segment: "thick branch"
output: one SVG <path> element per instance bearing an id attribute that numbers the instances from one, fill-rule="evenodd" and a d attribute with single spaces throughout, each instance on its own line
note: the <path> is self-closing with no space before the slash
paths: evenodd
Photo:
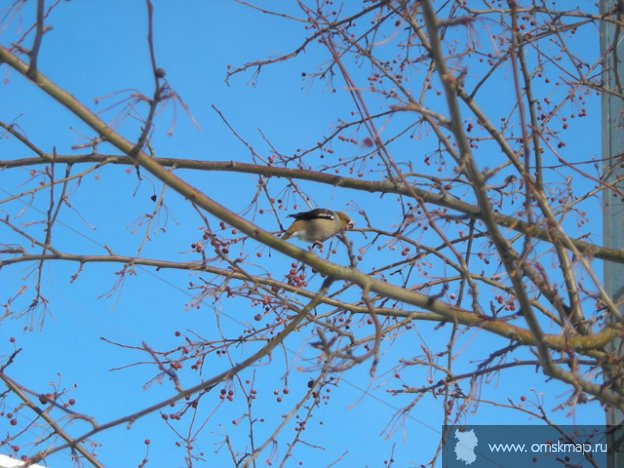
<path id="1" fill-rule="evenodd" d="M 334 175 L 316 171 L 259 165 L 232 161 L 210 161 L 170 158 L 152 158 L 159 164 L 165 167 L 211 171 L 223 171 L 261 175 L 268 177 L 280 177 L 307 180 L 329 185 L 374 193 L 392 193 L 411 197 L 412 192 L 426 202 L 457 211 L 471 218 L 483 219 L 483 214 L 478 206 L 470 204 L 446 194 L 438 194 L 416 187 L 409 187 L 389 180 L 371 181 Z M 493 220 L 499 225 L 521 233 L 529 237 L 552 243 L 551 236 L 546 228 L 530 225 L 521 219 L 498 213 L 492 213 Z M 104 163 L 127 165 L 134 165 L 135 161 L 129 156 L 91 154 L 79 156 L 55 156 L 55 164 Z M 624 263 L 624 250 L 614 249 L 579 240 L 572 240 L 573 245 L 585 255 L 618 263 Z M 0 169 L 36 165 L 47 163 L 39 158 L 25 158 L 0 162 Z"/>
<path id="2" fill-rule="evenodd" d="M 532 346 L 536 345 L 536 339 L 530 331 L 511 324 L 506 321 L 492 319 L 438 300 L 432 301 L 430 296 L 420 294 L 375 280 L 353 269 L 351 273 L 358 279 L 357 284 L 365 284 L 366 280 L 360 278 L 367 278 L 376 287 L 375 292 L 412 305 L 429 310 L 431 314 L 412 311 L 405 311 L 395 308 L 375 308 L 375 314 L 382 316 L 408 318 L 414 320 L 447 321 L 480 328 L 522 344 Z M 43 258 L 47 261 L 53 260 L 72 261 L 83 263 L 118 263 L 149 266 L 161 269 L 172 269 L 196 271 L 203 271 L 225 277 L 244 281 L 249 279 L 248 275 L 199 263 L 187 262 L 173 262 L 161 260 L 121 256 L 91 256 L 69 254 L 27 255 L 0 261 L 0 267 L 26 261 L 39 261 Z M 577 335 L 572 336 L 547 334 L 542 337 L 548 347 L 561 351 L 573 349 L 599 358 L 593 351 L 603 349 L 605 345 L 623 334 L 620 329 L 614 326 L 605 328 L 597 333 L 585 336 Z M 314 294 L 301 288 L 292 286 L 273 279 L 256 276 L 252 280 L 270 287 L 276 287 L 311 299 Z M 356 313 L 369 313 L 369 309 L 324 296 L 318 301 Z M 338 274 L 342 274 L 350 269 L 334 265 Z M 345 277 L 336 276 L 349 281 L 349 276 Z"/>

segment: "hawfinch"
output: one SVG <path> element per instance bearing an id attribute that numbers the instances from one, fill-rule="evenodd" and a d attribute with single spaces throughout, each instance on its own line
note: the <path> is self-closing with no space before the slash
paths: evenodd
<path id="1" fill-rule="evenodd" d="M 288 239 L 294 236 L 302 240 L 319 244 L 340 232 L 354 227 L 354 223 L 346 214 L 325 209 L 320 208 L 305 212 L 288 215 L 296 219 L 291 226 L 284 232 L 283 239 Z"/>

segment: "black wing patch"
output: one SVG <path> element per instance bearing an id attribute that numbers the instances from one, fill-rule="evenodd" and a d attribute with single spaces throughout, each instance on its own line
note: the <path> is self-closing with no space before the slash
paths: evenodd
<path id="1" fill-rule="evenodd" d="M 318 208 L 313 210 L 305 212 L 301 212 L 289 215 L 289 216 L 294 218 L 298 220 L 304 220 L 323 219 L 334 220 L 335 216 L 334 212 L 330 210 L 322 208 Z"/>

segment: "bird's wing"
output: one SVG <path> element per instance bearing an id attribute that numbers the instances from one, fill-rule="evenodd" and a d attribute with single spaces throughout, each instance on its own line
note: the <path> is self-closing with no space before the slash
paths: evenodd
<path id="1" fill-rule="evenodd" d="M 320 219 L 335 220 L 335 213 L 330 210 L 322 208 L 318 208 L 310 211 L 297 213 L 289 215 L 289 216 L 294 218 L 298 220 L 309 220 Z"/>

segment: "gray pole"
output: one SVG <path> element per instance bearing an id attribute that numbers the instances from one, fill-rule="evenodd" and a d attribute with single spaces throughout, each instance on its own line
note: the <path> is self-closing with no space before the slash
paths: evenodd
<path id="1" fill-rule="evenodd" d="M 624 169 L 622 165 L 624 149 L 624 101 L 620 97 L 604 92 L 602 100 L 602 142 L 604 163 L 603 170 L 606 180 L 624 191 Z M 610 22 L 602 21 L 601 26 L 601 53 L 606 56 L 603 80 L 604 86 L 623 95 L 624 79 L 624 31 L 616 25 Z M 603 191 L 603 237 L 605 246 L 617 249 L 624 249 L 624 202 L 618 195 L 607 189 Z M 617 304 L 624 296 L 624 265 L 604 261 L 604 282 L 606 290 Z M 624 442 L 621 437 L 622 431 L 618 429 L 609 441 L 609 448 L 612 452 L 607 459 L 609 468 L 624 467 Z M 620 14 L 619 19 L 624 18 L 624 0 L 601 0 L 600 5 L 602 13 L 610 12 L 619 4 Z M 624 412 L 612 407 L 607 407 L 607 424 L 612 425 L 621 424 L 624 420 Z M 616 352 L 622 354 L 622 341 L 617 339 L 614 345 Z"/>

